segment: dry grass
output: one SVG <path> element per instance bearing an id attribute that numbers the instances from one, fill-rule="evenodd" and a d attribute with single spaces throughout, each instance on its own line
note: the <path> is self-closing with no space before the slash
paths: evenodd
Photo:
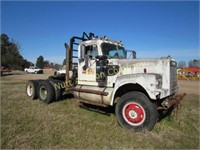
<path id="1" fill-rule="evenodd" d="M 188 94 L 182 104 L 182 107 L 179 111 L 177 120 L 167 118 L 158 123 L 155 127 L 152 132 L 135 133 L 122 128 L 118 125 L 113 113 L 106 109 L 100 111 L 103 113 L 92 111 L 78 107 L 77 102 L 68 99 L 47 105 L 37 100 L 32 101 L 28 99 L 25 94 L 25 81 L 3 80 L 1 78 L 1 149 L 8 149 L 14 148 L 21 149 L 46 149 L 44 148 L 53 149 L 122 149 L 199 149 L 199 96 L 196 94 Z"/>

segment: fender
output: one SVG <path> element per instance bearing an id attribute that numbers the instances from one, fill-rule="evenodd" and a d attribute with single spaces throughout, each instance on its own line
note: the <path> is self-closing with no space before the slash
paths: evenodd
<path id="1" fill-rule="evenodd" d="M 151 99 L 156 99 L 156 95 L 160 94 L 159 93 L 156 89 L 156 82 L 158 78 L 162 78 L 161 75 L 157 74 L 147 73 L 139 73 L 135 74 L 132 74 L 124 75 L 117 77 L 114 89 L 112 95 L 111 105 L 113 105 L 114 101 L 114 98 L 117 90 L 124 85 L 129 84 L 138 84 L 145 89 L 147 93 Z"/>

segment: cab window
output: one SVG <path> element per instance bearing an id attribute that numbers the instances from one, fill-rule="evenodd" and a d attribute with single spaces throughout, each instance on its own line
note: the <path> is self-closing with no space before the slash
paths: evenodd
<path id="1" fill-rule="evenodd" d="M 85 46 L 85 55 L 89 56 L 91 58 L 95 58 L 98 54 L 98 50 L 97 45 L 87 45 L 89 46 Z"/>
<path id="2" fill-rule="evenodd" d="M 118 45 L 107 43 L 103 43 L 101 47 L 102 47 L 102 51 L 103 55 L 104 55 L 111 59 L 125 59 L 126 57 L 126 55 L 124 47 Z"/>

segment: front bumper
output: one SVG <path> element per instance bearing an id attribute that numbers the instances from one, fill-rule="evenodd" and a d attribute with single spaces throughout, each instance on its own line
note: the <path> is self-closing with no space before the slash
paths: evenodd
<path id="1" fill-rule="evenodd" d="M 162 106 L 167 109 L 168 109 L 173 106 L 178 106 L 186 95 L 186 93 L 181 94 L 177 95 L 176 95 L 170 99 L 168 99 L 162 103 Z"/>
<path id="2" fill-rule="evenodd" d="M 159 121 L 166 117 L 167 116 L 171 115 L 171 114 L 175 107 L 176 108 L 180 108 L 178 107 L 183 99 L 186 95 L 186 93 L 182 93 L 184 94 L 179 94 L 172 97 L 168 98 L 162 102 L 160 106 L 157 107 L 158 113 L 159 113 L 158 120 Z"/>
<path id="3" fill-rule="evenodd" d="M 175 107 L 178 106 L 186 95 L 186 93 L 181 94 L 175 95 L 169 98 L 168 98 L 162 102 L 160 107 L 157 108 L 159 109 L 168 109 L 175 106 Z"/>

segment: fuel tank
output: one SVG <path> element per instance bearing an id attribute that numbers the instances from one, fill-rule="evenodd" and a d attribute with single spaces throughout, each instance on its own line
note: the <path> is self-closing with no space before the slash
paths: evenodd
<path id="1" fill-rule="evenodd" d="M 84 101 L 100 104 L 111 105 L 112 96 L 113 90 L 113 88 L 102 87 L 92 86 L 81 85 L 77 85 L 74 90 L 73 93 L 74 97 L 77 99 Z"/>

